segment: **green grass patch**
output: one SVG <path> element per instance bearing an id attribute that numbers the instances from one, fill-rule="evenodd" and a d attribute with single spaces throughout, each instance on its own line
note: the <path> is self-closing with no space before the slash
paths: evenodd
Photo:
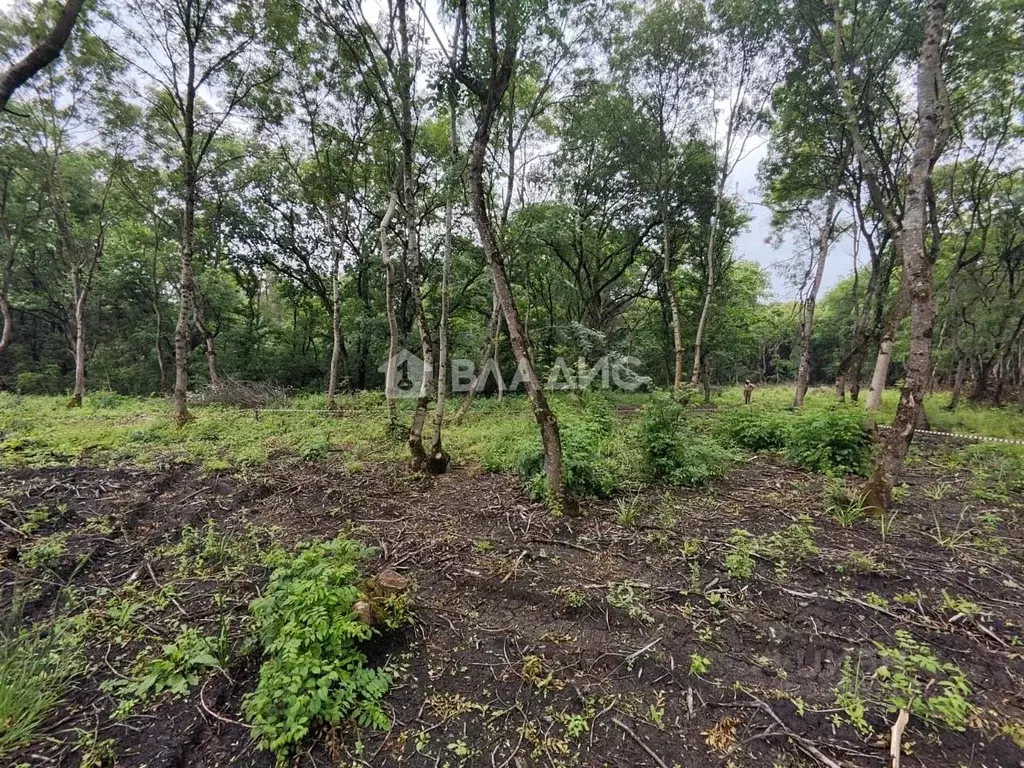
<path id="1" fill-rule="evenodd" d="M 11 628 L 0 630 L 0 757 L 4 757 L 35 738 L 48 717 L 54 712 L 69 692 L 74 678 L 83 671 L 77 654 L 57 645 L 52 633 L 48 634 L 32 629 Z"/>

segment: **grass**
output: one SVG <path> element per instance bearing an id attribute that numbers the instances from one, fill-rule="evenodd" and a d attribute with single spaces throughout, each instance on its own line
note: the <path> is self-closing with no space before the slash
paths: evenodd
<path id="1" fill-rule="evenodd" d="M 32 740 L 37 734 L 47 718 L 58 706 L 69 691 L 72 680 L 80 670 L 74 656 L 54 647 L 54 642 L 34 630 L 0 630 L 0 757 L 7 755 L 16 748 Z"/>
<path id="2" fill-rule="evenodd" d="M 950 400 L 949 392 L 936 392 L 925 400 L 925 410 L 933 430 L 955 432 L 981 436 L 1024 439 L 1024 413 L 1015 406 L 1009 405 L 998 408 L 990 406 L 976 406 L 968 403 L 962 404 L 954 413 L 945 409 Z M 759 388 L 754 392 L 753 399 L 755 404 L 774 409 L 791 408 L 793 399 L 793 388 L 789 385 L 772 385 Z M 832 387 L 818 387 L 809 390 L 805 402 L 805 409 L 819 409 L 828 408 L 836 402 Z M 890 387 L 884 393 L 878 415 L 879 423 L 890 423 L 896 411 L 900 393 L 898 388 Z M 734 386 L 723 390 L 721 397 L 712 401 L 721 405 L 739 405 L 743 403 L 742 386 Z M 861 407 L 866 402 L 867 391 L 863 389 L 860 399 Z"/>
<path id="3" fill-rule="evenodd" d="M 209 470 L 261 465 L 276 455 L 316 460 L 338 452 L 348 461 L 406 459 L 408 448 L 400 441 L 385 439 L 383 397 L 377 392 L 341 398 L 342 416 L 331 418 L 313 411 L 322 407 L 321 395 L 299 395 L 286 403 L 289 412 L 263 411 L 257 420 L 252 412 L 219 406 L 193 407 L 194 420 L 181 429 L 172 424 L 169 401 L 156 398 L 131 398 L 100 392 L 87 396 L 81 409 L 67 410 L 65 397 L 27 396 L 0 393 L 0 467 L 42 467 L 84 462 L 112 466 L 128 463 L 154 468 L 179 463 L 196 463 Z M 456 461 L 506 471 L 539 439 L 527 399 L 514 395 L 501 402 L 479 397 L 462 425 L 447 424 L 444 445 Z M 1024 415 L 1012 408 L 981 408 L 965 406 L 953 414 L 944 410 L 948 396 L 938 393 L 925 404 L 934 429 L 998 437 L 1024 437 Z M 606 461 L 620 465 L 625 483 L 643 473 L 643 459 L 638 450 L 633 421 L 615 427 L 615 437 L 600 448 Z M 790 407 L 793 390 L 786 386 L 767 386 L 754 392 L 755 404 L 770 410 Z M 570 418 L 585 412 L 587 403 L 569 394 L 552 397 L 556 411 Z M 807 410 L 825 409 L 835 403 L 830 388 L 811 389 L 805 405 Z M 888 421 L 895 409 L 899 391 L 887 389 L 879 417 Z M 742 405 L 741 387 L 726 388 L 715 402 L 725 405 Z M 612 395 L 615 404 L 639 405 L 650 400 L 650 395 Z M 412 400 L 401 400 L 400 413 L 406 423 L 411 419 Z"/>
<path id="4" fill-rule="evenodd" d="M 0 466 L 46 467 L 82 462 L 113 466 L 129 462 L 148 467 L 196 462 L 208 470 L 261 465 L 274 455 L 290 455 L 308 459 L 321 458 L 338 449 L 352 459 L 406 459 L 407 447 L 400 441 L 388 441 L 384 434 L 384 408 L 380 398 L 362 396 L 341 399 L 344 414 L 333 419 L 312 411 L 322 405 L 319 397 L 297 397 L 286 403 L 289 412 L 262 412 L 257 420 L 252 412 L 218 406 L 193 407 L 193 421 L 180 429 L 173 424 L 168 401 L 158 399 L 87 396 L 82 409 L 67 410 L 61 397 L 16 396 L 0 393 Z M 446 448 L 460 459 L 481 463 L 491 445 L 517 446 L 531 435 L 532 418 L 524 399 L 510 398 L 500 405 L 483 400 L 461 426 L 450 425 L 445 434 Z M 402 415 L 408 423 L 413 403 L 402 401 Z"/>

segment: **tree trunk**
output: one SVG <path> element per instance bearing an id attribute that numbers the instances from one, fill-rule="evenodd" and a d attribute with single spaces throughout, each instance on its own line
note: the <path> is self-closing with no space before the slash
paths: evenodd
<path id="1" fill-rule="evenodd" d="M 407 0 L 398 0 L 397 6 L 399 30 L 400 54 L 398 85 L 401 113 L 400 135 L 402 150 L 402 201 L 405 220 L 406 278 L 420 332 L 423 369 L 419 394 L 408 437 L 413 471 L 428 469 L 428 459 L 422 439 L 434 376 L 434 358 L 430 328 L 421 293 L 421 257 L 416 216 L 415 183 L 413 176 L 413 150 L 412 87 L 414 75 L 410 58 Z"/>
<path id="2" fill-rule="evenodd" d="M 699 383 L 701 372 L 703 349 L 703 340 L 711 305 L 715 284 L 715 243 L 724 192 L 725 172 L 723 167 L 721 180 L 718 187 L 714 211 L 712 219 L 707 251 L 707 276 L 706 291 L 695 337 L 694 350 L 694 361 L 691 381 L 691 385 L 695 386 Z"/>
<path id="3" fill-rule="evenodd" d="M 674 361 L 674 371 L 673 386 L 677 392 L 682 389 L 684 382 L 684 350 L 682 338 L 681 316 L 678 295 L 675 283 L 671 255 L 670 233 L 667 218 L 667 211 L 663 211 L 663 282 L 670 309 L 673 341 Z"/>
<path id="4" fill-rule="evenodd" d="M 3 323 L 3 327 L 0 331 L 0 355 L 11 344 L 13 337 L 13 315 L 8 298 L 8 294 L 13 268 L 13 247 L 9 247 L 2 274 L 0 278 L 0 319 Z"/>
<path id="5" fill-rule="evenodd" d="M 395 271 L 393 259 L 388 246 L 387 231 L 398 204 L 398 191 L 397 186 L 391 192 L 388 205 L 381 220 L 380 229 L 380 248 L 385 271 L 385 302 L 389 334 L 388 356 L 386 364 L 385 383 L 385 393 L 388 417 L 388 430 L 393 433 L 398 428 L 397 395 L 397 360 L 399 333 L 395 304 Z"/>
<path id="6" fill-rule="evenodd" d="M 336 244 L 332 262 L 332 271 L 331 275 L 332 289 L 331 319 L 332 331 L 332 352 L 329 371 L 327 394 L 327 409 L 333 412 L 336 408 L 336 395 L 338 380 L 338 372 L 341 355 L 340 302 L 339 295 L 339 271 L 340 249 Z"/>
<path id="7" fill-rule="evenodd" d="M 441 314 L 438 334 L 439 338 L 437 389 L 437 398 L 432 441 L 428 468 L 433 475 L 445 472 L 450 459 L 442 447 L 442 436 L 448 381 L 448 348 L 450 297 L 450 277 L 453 243 L 454 212 L 458 159 L 457 122 L 457 97 L 454 76 L 448 86 L 448 96 L 450 125 L 449 142 L 451 168 L 449 170 L 448 186 L 445 204 L 445 231 L 443 249 L 441 299 Z M 514 156 L 510 150 L 510 159 Z"/>
<path id="8" fill-rule="evenodd" d="M 892 491 L 914 434 L 923 405 L 923 398 L 931 368 L 932 337 L 935 315 L 932 281 L 932 264 L 924 247 L 927 189 L 936 152 L 938 137 L 945 111 L 943 78 L 940 48 L 947 0 L 932 0 L 927 18 L 918 69 L 917 93 L 918 101 L 918 133 L 907 181 L 902 230 L 899 239 L 903 261 L 903 279 L 910 305 L 911 321 L 909 357 L 905 382 L 894 419 L 866 487 L 865 505 L 882 513 L 889 507 Z"/>
<path id="9" fill-rule="evenodd" d="M 75 374 L 73 395 L 68 407 L 76 407 L 81 406 L 86 390 L 86 347 L 85 306 L 86 294 L 84 290 L 80 293 L 76 285 L 75 291 L 76 295 L 74 310 L 75 332 L 74 358 L 75 366 Z M 78 283 L 77 277 L 73 282 Z"/>
<path id="10" fill-rule="evenodd" d="M 817 297 L 823 278 L 824 269 L 832 237 L 839 180 L 839 174 L 829 191 L 826 199 L 824 220 L 819 235 L 818 252 L 813 281 L 804 306 L 804 315 L 800 333 L 800 354 L 794 404 L 794 408 L 802 409 L 810 378 L 813 324 Z"/>
<path id="11" fill-rule="evenodd" d="M 408 437 L 413 470 L 418 471 L 429 468 L 428 457 L 423 445 L 422 437 L 434 380 L 434 355 L 430 327 L 422 299 L 419 275 L 421 259 L 419 253 L 418 234 L 415 229 L 414 213 L 407 211 L 407 238 L 412 256 L 409 265 L 409 289 L 419 327 L 421 342 L 422 374 L 419 393 Z"/>
<path id="12" fill-rule="evenodd" d="M 1018 347 L 1018 363 L 1017 380 L 1016 384 L 1017 388 L 1017 402 L 1019 410 L 1024 411 L 1024 342 Z"/>
<path id="13" fill-rule="evenodd" d="M 193 276 L 193 303 L 195 324 L 204 338 L 205 353 L 207 360 L 210 385 L 212 391 L 220 388 L 220 381 L 216 359 L 214 340 L 213 336 L 205 320 L 205 313 L 202 306 L 202 301 L 196 290 Z"/>
<path id="14" fill-rule="evenodd" d="M 480 360 L 480 365 L 475 368 L 466 393 L 454 418 L 454 424 L 460 424 L 469 410 L 476 395 L 482 379 L 481 373 L 490 366 L 492 354 L 498 330 L 501 311 L 496 293 L 492 299 L 492 313 L 487 327 L 483 351 Z"/>
<path id="15" fill-rule="evenodd" d="M 550 498 L 557 505 L 564 503 L 562 448 L 557 420 L 551 410 L 533 367 L 529 340 L 524 334 L 518 311 L 504 267 L 503 256 L 487 211 L 487 191 L 484 181 L 484 165 L 494 117 L 499 109 L 508 84 L 515 58 L 516 44 L 509 29 L 510 38 L 507 42 L 501 62 L 492 60 L 492 75 L 486 84 L 474 83 L 471 88 L 481 101 L 475 134 L 470 148 L 467 176 L 471 213 L 491 269 L 493 284 L 503 312 L 511 345 L 539 427 L 545 456 L 545 473 Z M 492 59 L 497 57 L 496 41 L 492 40 Z"/>
<path id="16" fill-rule="evenodd" d="M 890 308 L 886 317 L 879 346 L 867 401 L 866 408 L 873 422 L 882 400 L 891 362 L 894 339 L 899 328 L 907 298 L 907 283 L 905 279 L 901 284 L 894 303 Z M 894 237 L 894 242 L 898 244 L 901 240 Z"/>
<path id="17" fill-rule="evenodd" d="M 850 392 L 852 401 L 857 402 L 861 386 L 860 377 L 870 341 L 870 333 L 868 329 L 868 318 L 872 303 L 877 302 L 880 306 L 883 302 L 879 286 L 880 282 L 879 275 L 881 268 L 881 256 L 875 256 L 876 252 L 872 246 L 872 264 L 863 303 L 855 321 L 853 332 L 853 345 L 838 367 L 836 377 L 836 397 L 841 402 L 845 401 L 847 386 Z"/>
<path id="18" fill-rule="evenodd" d="M 192 278 L 192 259 L 194 210 L 188 210 L 194 206 L 194 201 L 186 193 L 185 214 L 182 230 L 180 257 L 181 270 L 179 296 L 179 309 L 174 338 L 175 364 L 175 383 L 173 396 L 175 420 L 179 426 L 188 422 L 191 418 L 187 408 L 188 368 L 190 318 L 195 299 Z"/>
<path id="19" fill-rule="evenodd" d="M 887 332 L 880 342 L 866 405 L 867 412 L 874 417 L 880 407 L 890 366 L 894 342 L 892 333 Z"/>
<path id="20" fill-rule="evenodd" d="M 851 365 L 849 374 L 850 378 L 849 389 L 852 402 L 858 402 L 861 389 L 861 374 L 867 351 L 866 347 L 861 347 L 856 354 Z"/>
<path id="21" fill-rule="evenodd" d="M 154 245 L 153 272 L 153 306 L 155 321 L 155 343 L 154 348 L 158 369 L 158 391 L 162 393 L 166 387 L 166 371 L 161 347 L 162 329 L 162 313 L 160 307 L 160 295 L 158 271 L 159 251 L 159 239 Z"/>
<path id="22" fill-rule="evenodd" d="M 968 356 L 961 352 L 958 356 L 958 360 L 954 378 L 951 400 L 948 409 L 954 411 L 958 408 L 967 372 Z"/>
<path id="23" fill-rule="evenodd" d="M 175 365 L 175 384 L 173 396 L 175 422 L 181 427 L 191 419 L 187 406 L 187 397 L 189 373 L 188 360 L 190 349 L 190 325 L 195 314 L 196 300 L 193 267 L 195 224 L 195 211 L 197 200 L 198 170 L 195 166 L 195 102 L 196 96 L 195 75 L 195 43 L 192 42 L 188 52 L 188 79 L 182 113 L 183 118 L 182 135 L 182 172 L 184 195 L 180 244 L 180 269 L 179 308 L 174 337 Z"/>
<path id="24" fill-rule="evenodd" d="M 989 384 L 993 362 L 993 357 L 979 358 L 979 363 L 976 371 L 976 375 L 973 388 L 968 398 L 970 402 L 977 404 L 984 402 L 987 398 L 989 393 Z"/>
<path id="25" fill-rule="evenodd" d="M 504 397 L 506 388 L 500 364 L 500 357 L 501 329 L 504 315 L 500 312 L 500 300 L 496 298 L 499 308 L 499 313 L 493 345 L 493 367 L 496 380 L 497 394 L 497 402 L 501 403 Z"/>

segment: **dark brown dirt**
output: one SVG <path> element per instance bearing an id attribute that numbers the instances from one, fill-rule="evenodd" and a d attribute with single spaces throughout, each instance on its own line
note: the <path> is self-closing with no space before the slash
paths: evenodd
<path id="1" fill-rule="evenodd" d="M 259 652 L 241 653 L 223 673 L 211 672 L 184 698 L 161 696 L 121 723 L 111 717 L 117 702 L 100 684 L 130 672 L 135 656 L 172 639 L 182 624 L 213 634 L 227 615 L 232 640 L 241 644 L 247 603 L 266 581 L 266 571 L 243 555 L 275 540 L 285 545 L 346 533 L 381 549 L 370 570 L 391 567 L 414 581 L 415 626 L 377 642 L 372 658 L 397 670 L 388 704 L 395 726 L 386 734 L 340 729 L 311 738 L 300 765 L 743 766 L 887 765 L 889 716 L 877 709 L 869 718 L 876 735 L 863 739 L 851 726 L 832 724 L 841 659 L 861 657 L 865 676 L 878 664 L 874 643 L 891 644 L 898 627 L 960 666 L 972 683 L 977 711 L 965 733 L 932 729 L 913 717 L 903 741 L 913 743 L 903 766 L 1021 766 L 1024 755 L 999 729 L 1024 722 L 1021 505 L 1015 497 L 999 504 L 974 498 L 971 478 L 934 460 L 942 448 L 926 445 L 907 475 L 908 490 L 884 543 L 876 520 L 842 527 L 824 511 L 823 479 L 759 456 L 742 464 L 724 481 L 701 491 L 651 491 L 638 498 L 584 505 L 578 515 L 559 519 L 523 499 L 514 479 L 460 468 L 437 478 L 412 477 L 396 465 L 375 465 L 353 475 L 336 466 L 294 464 L 255 471 L 206 475 L 185 466 L 167 473 L 81 468 L 0 473 L 3 521 L 16 528 L 35 507 L 67 507 L 27 538 L 0 526 L 4 606 L 15 588 L 28 595 L 23 621 L 48 618 L 62 584 L 73 585 L 72 610 L 103 618 L 87 639 L 91 669 L 46 728 L 46 736 L 16 755 L 10 764 L 77 766 L 85 753 L 80 730 L 113 743 L 117 766 L 274 765 L 271 756 L 256 751 L 241 720 L 241 697 L 255 686 Z M 805 561 L 780 564 L 762 555 L 750 579 L 731 579 L 724 565 L 733 528 L 768 535 L 792 525 L 802 513 L 812 517 L 817 551 Z M 199 562 L 179 548 L 186 525 L 202 532 L 210 519 L 240 548 L 214 562 Z M 66 551 L 47 573 L 28 572 L 21 560 L 33 541 L 59 530 L 68 534 Z M 109 599 L 126 592 L 147 606 L 121 622 L 112 618 Z M 634 613 L 608 603 L 611 584 L 633 594 Z M 977 604 L 972 616 L 951 609 L 942 593 Z M 693 653 L 711 659 L 702 675 L 690 673 Z M 566 735 L 571 715 L 582 715 L 585 731 Z M 621 525 L 621 507 L 640 510 L 633 524 Z M 938 482 L 950 486 L 941 499 L 925 496 Z"/>

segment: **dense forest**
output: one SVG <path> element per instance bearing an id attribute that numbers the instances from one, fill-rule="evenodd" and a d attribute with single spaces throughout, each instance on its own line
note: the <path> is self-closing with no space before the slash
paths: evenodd
<path id="1" fill-rule="evenodd" d="M 797 382 L 796 406 L 812 382 L 833 384 L 840 399 L 870 383 L 873 410 L 886 383 L 907 379 L 901 421 L 917 421 L 924 392 L 946 385 L 956 402 L 1024 396 L 1024 302 L 1022 298 L 1022 47 L 1020 9 L 1011 2 L 760 2 L 525 2 L 444 5 L 200 0 L 41 3 L 6 12 L 0 46 L 12 72 L 33 56 L 46 35 L 64 28 L 63 55 L 7 93 L 0 133 L 0 230 L 3 234 L 0 363 L 3 386 L 23 394 L 71 391 L 74 406 L 92 387 L 133 394 L 172 393 L 179 422 L 188 419 L 187 393 L 240 379 L 328 393 L 384 388 L 393 422 L 401 375 L 396 356 L 406 348 L 426 362 L 410 444 L 420 446 L 428 404 L 437 391 L 437 448 L 452 358 L 491 362 L 507 382 L 516 370 L 535 408 L 549 454 L 558 453 L 557 429 L 541 391 L 551 372 L 610 359 L 632 361 L 637 382 L 683 390 L 746 379 Z M 800 301 L 772 302 L 766 270 L 735 248 L 751 211 L 734 179 L 737 167 L 762 144 L 768 147 L 758 175 L 776 238 L 794 244 L 787 269 Z M 853 254 L 840 284 L 822 292 L 826 262 Z M 499 377 L 481 376 L 472 389 L 502 388 Z"/>

